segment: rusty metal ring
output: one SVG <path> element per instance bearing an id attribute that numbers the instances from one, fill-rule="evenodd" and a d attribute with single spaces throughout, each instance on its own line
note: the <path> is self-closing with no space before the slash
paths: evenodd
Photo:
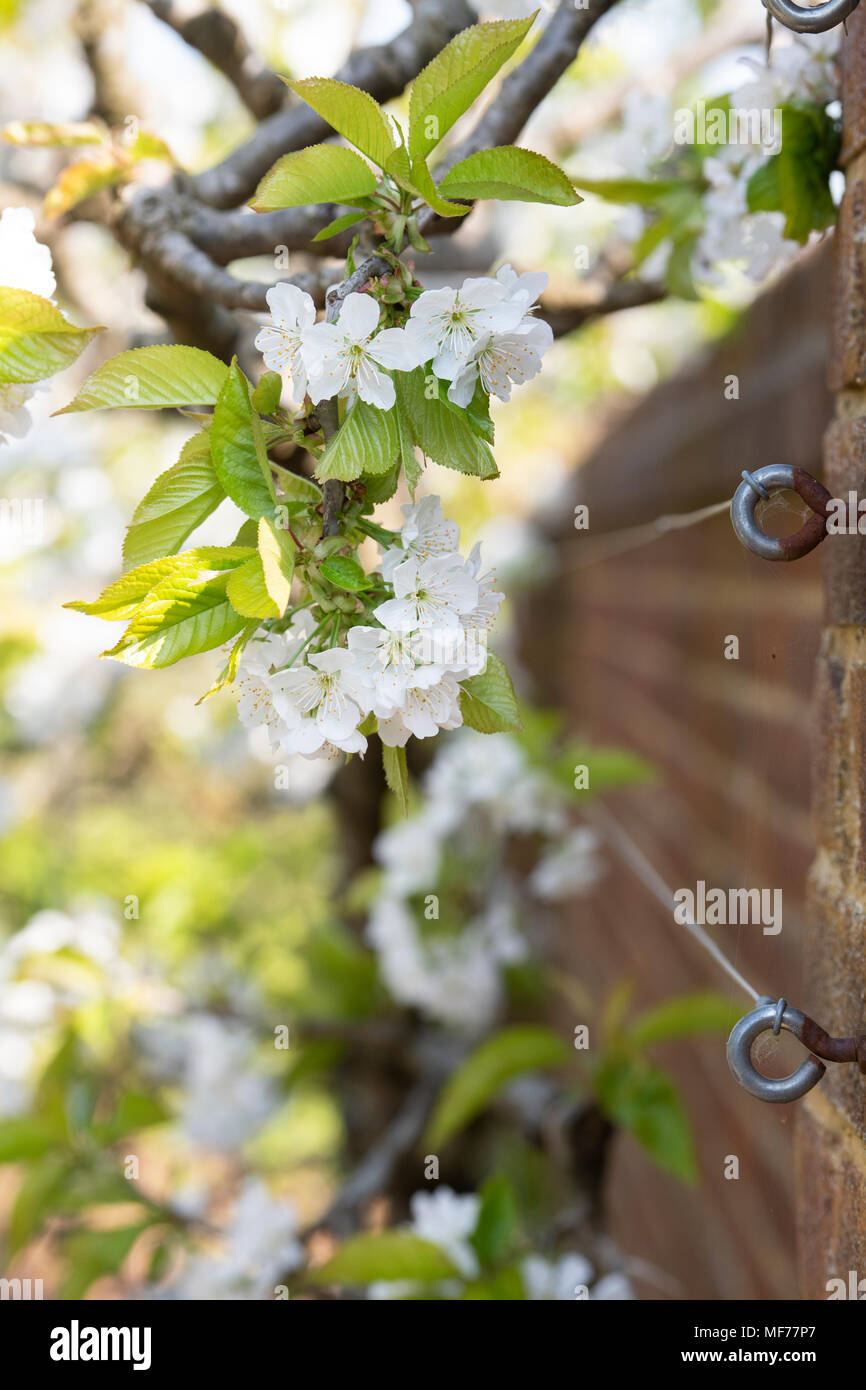
<path id="1" fill-rule="evenodd" d="M 805 470 L 785 465 L 768 465 L 756 470 L 738 486 L 731 503 L 731 518 L 735 532 L 745 547 L 763 559 L 788 561 L 805 556 L 825 538 L 828 505 L 833 499 L 821 483 Z M 780 490 L 794 490 L 814 512 L 794 534 L 779 538 L 767 536 L 754 519 L 760 488 Z"/>
<path id="2" fill-rule="evenodd" d="M 779 1020 L 777 1002 L 764 995 L 758 1001 L 758 1006 L 743 1017 L 732 1029 L 727 1045 L 727 1056 L 730 1070 L 740 1085 L 756 1098 L 772 1103 L 784 1103 L 799 1099 L 820 1081 L 827 1069 L 815 1055 L 810 1054 L 793 1073 L 781 1078 L 771 1078 L 758 1071 L 751 1058 L 752 1047 L 758 1036 L 766 1031 L 775 1032 L 777 1023 L 802 1041 L 807 1019 L 800 1010 L 785 1005 Z"/>
<path id="3" fill-rule="evenodd" d="M 845 20 L 857 6 L 860 0 L 829 0 L 812 8 L 805 8 L 789 0 L 763 0 L 764 6 L 774 18 L 784 26 L 796 32 L 813 34 L 827 31 Z"/>

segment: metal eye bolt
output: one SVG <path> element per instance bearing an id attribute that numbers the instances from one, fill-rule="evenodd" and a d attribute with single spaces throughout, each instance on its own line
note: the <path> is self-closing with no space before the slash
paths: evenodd
<path id="1" fill-rule="evenodd" d="M 785 465 L 767 465 L 751 473 L 743 472 L 743 481 L 738 487 L 731 501 L 731 517 L 734 530 L 743 545 L 762 559 L 788 561 L 802 557 L 815 548 L 825 537 L 827 508 L 833 497 L 821 483 L 805 470 Z M 805 501 L 813 513 L 795 533 L 786 537 L 777 538 L 766 535 L 757 524 L 755 513 L 758 501 L 769 497 L 771 490 L 793 490 Z"/>
<path id="2" fill-rule="evenodd" d="M 784 26 L 798 33 L 815 33 L 824 32 L 843 22 L 857 6 L 860 0 L 829 0 L 812 8 L 805 8 L 789 0 L 763 0 L 765 7 L 773 17 Z"/>
<path id="3" fill-rule="evenodd" d="M 785 1000 L 775 1001 L 763 995 L 756 1008 L 747 1014 L 734 1026 L 727 1044 L 727 1054 L 729 1066 L 736 1080 L 756 1098 L 773 1103 L 789 1102 L 801 1098 L 823 1077 L 826 1069 L 823 1063 L 811 1054 L 793 1073 L 781 1078 L 770 1078 L 757 1070 L 751 1056 L 754 1043 L 761 1034 L 768 1031 L 778 1033 L 781 1026 L 802 1041 L 806 1018 L 800 1010 L 788 1006 Z"/>

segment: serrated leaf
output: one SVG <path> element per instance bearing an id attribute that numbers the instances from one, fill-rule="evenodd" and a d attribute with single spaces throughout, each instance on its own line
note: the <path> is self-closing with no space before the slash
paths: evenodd
<path id="1" fill-rule="evenodd" d="M 260 620 L 276 618 L 281 614 L 266 586 L 262 558 L 259 554 L 255 554 L 229 576 L 226 592 L 232 607 L 243 616 Z"/>
<path id="2" fill-rule="evenodd" d="M 463 412 L 447 407 L 438 397 L 438 380 L 432 377 L 435 393 L 431 400 L 427 394 L 424 368 L 417 368 L 410 372 L 397 372 L 394 377 L 398 407 L 405 427 L 417 447 L 436 463 L 485 480 L 500 476 L 489 446 L 476 435 Z"/>
<path id="3" fill-rule="evenodd" d="M 200 547 L 180 554 L 161 558 L 137 567 L 110 584 L 97 599 L 91 602 L 76 601 L 65 604 L 66 608 L 111 621 L 129 619 L 141 603 L 164 578 L 181 573 L 194 577 L 206 571 L 223 571 L 238 566 L 255 554 L 255 550 L 247 547 L 231 546 L 227 547 Z"/>
<path id="4" fill-rule="evenodd" d="M 376 1233 L 364 1233 L 347 1240 L 325 1265 L 313 1271 L 308 1277 L 318 1283 L 353 1284 L 366 1284 L 381 1280 L 407 1280 L 427 1283 L 454 1277 L 458 1272 L 449 1258 L 440 1247 L 408 1232 L 383 1231 Z"/>
<path id="5" fill-rule="evenodd" d="M 234 638 L 245 625 L 245 619 L 234 610 L 227 596 L 228 575 L 224 574 L 202 581 L 196 576 L 181 572 L 168 576 L 159 582 L 140 606 L 123 636 L 116 646 L 103 654 L 133 666 L 150 669 L 164 668 L 187 656 L 210 650 Z"/>
<path id="6" fill-rule="evenodd" d="M 323 481 L 332 477 L 346 482 L 358 478 L 363 473 L 376 475 L 388 472 L 398 454 L 399 440 L 392 411 L 381 410 L 358 398 L 354 403 L 316 465 L 316 477 Z"/>
<path id="7" fill-rule="evenodd" d="M 72 364 L 101 328 L 80 329 L 71 324 L 57 307 L 44 298 L 24 290 L 0 286 L 0 383 L 26 383 L 44 379 Z"/>
<path id="8" fill-rule="evenodd" d="M 124 152 L 129 160 L 133 162 L 139 162 L 145 160 L 156 160 L 173 164 L 176 162 L 170 148 L 163 139 L 151 132 L 139 131 L 133 140 L 125 145 Z"/>
<path id="9" fill-rule="evenodd" d="M 485 670 L 461 683 L 460 705 L 464 724 L 482 733 L 508 732 L 519 731 L 522 727 L 518 706 L 511 679 L 503 663 L 494 653 L 488 651 Z"/>
<path id="10" fill-rule="evenodd" d="M 378 505 L 390 499 L 396 493 L 400 478 L 401 464 L 398 460 L 387 473 L 375 476 L 371 476 L 364 479 L 365 495 L 365 502 L 373 506 Z"/>
<path id="11" fill-rule="evenodd" d="M 382 743 L 383 768 L 387 786 L 397 798 L 404 816 L 408 816 L 409 794 L 409 786 L 405 747 L 392 747 Z"/>
<path id="12" fill-rule="evenodd" d="M 398 143 L 388 117 L 372 96 L 358 88 L 334 79 L 312 77 L 297 81 L 286 80 L 288 86 L 322 117 L 335 131 L 343 136 L 384 170 Z"/>
<path id="13" fill-rule="evenodd" d="M 272 414 L 279 405 L 282 392 L 282 379 L 277 372 L 268 371 L 263 374 L 252 393 L 252 404 L 255 410 L 261 414 L 268 415 Z"/>
<path id="14" fill-rule="evenodd" d="M 414 157 L 427 155 L 475 100 L 520 44 L 534 21 L 535 14 L 517 21 L 495 21 L 472 26 L 459 33 L 418 75 L 411 85 L 409 116 L 409 152 Z"/>
<path id="15" fill-rule="evenodd" d="M 319 242 L 327 239 L 347 229 L 360 221 L 364 214 L 356 211 L 339 216 L 324 227 L 313 237 L 313 242 Z"/>
<path id="16" fill-rule="evenodd" d="M 374 173 L 360 155 L 341 146 L 321 144 L 283 156 L 264 177 L 258 187 L 251 204 L 258 212 L 323 203 L 345 203 L 375 193 L 377 181 Z"/>
<path id="17" fill-rule="evenodd" d="M 544 1070 L 560 1065 L 568 1058 L 569 1050 L 562 1036 L 544 1027 L 519 1025 L 502 1030 L 483 1042 L 463 1060 L 442 1088 L 424 1143 L 432 1150 L 447 1142 L 481 1112 L 501 1089 L 516 1077 L 530 1071 Z"/>
<path id="18" fill-rule="evenodd" d="M 321 490 L 312 480 L 277 465 L 280 497 L 277 507 L 277 517 L 280 517 L 280 507 L 286 504 L 284 508 L 287 512 L 291 509 L 296 511 L 300 508 L 307 509 L 321 505 L 322 496 Z"/>
<path id="19" fill-rule="evenodd" d="M 582 201 L 571 180 L 562 169 L 540 154 L 514 146 L 502 146 L 478 151 L 454 166 L 441 181 L 440 190 L 445 196 L 471 199 L 486 198 L 570 206 Z"/>
<path id="20" fill-rule="evenodd" d="M 259 620 L 252 620 L 247 623 L 238 636 L 230 651 L 228 659 L 213 685 L 195 702 L 199 705 L 235 680 L 242 655 L 245 648 L 259 627 Z"/>
<path id="21" fill-rule="evenodd" d="M 595 1092 L 604 1113 L 615 1123 L 631 1131 L 659 1166 L 688 1184 L 695 1183 L 697 1167 L 690 1125 L 682 1103 L 670 1078 L 659 1068 L 642 1058 L 613 1055 L 604 1059 L 595 1072 Z"/>
<path id="22" fill-rule="evenodd" d="M 234 361 L 229 369 L 215 408 L 210 434 L 211 455 L 215 473 L 226 493 L 247 516 L 255 520 L 274 513 L 276 497 L 259 420 L 251 405 L 249 385 Z"/>
<path id="23" fill-rule="evenodd" d="M 291 536 L 266 517 L 261 517 L 258 528 L 258 550 L 262 563 L 265 586 L 280 615 L 284 615 L 289 603 L 296 557 L 296 548 Z"/>
<path id="24" fill-rule="evenodd" d="M 46 194 L 43 204 L 43 213 L 51 218 L 57 217 L 85 199 L 120 182 L 127 175 L 127 164 L 109 150 L 94 157 L 78 160 L 66 166 L 51 189 Z"/>
<path id="25" fill-rule="evenodd" d="M 711 992 L 697 992 L 667 1000 L 661 1005 L 646 1011 L 633 1021 L 625 1036 L 629 1046 L 643 1048 L 659 1043 L 710 1032 L 728 1033 L 741 1014 L 726 996 Z"/>
<path id="26" fill-rule="evenodd" d="M 176 463 L 158 477 L 134 513 L 123 544 L 124 566 L 128 568 L 141 565 L 151 560 L 176 553 L 190 534 L 220 505 L 226 494 L 215 472 L 211 458 L 209 430 L 202 430 L 186 442 Z"/>
<path id="27" fill-rule="evenodd" d="M 183 345 L 160 345 L 129 350 L 113 357 L 88 378 L 71 402 L 55 415 L 102 408 L 158 408 L 196 404 L 215 404 L 227 378 L 228 366 L 207 351 Z"/>
<path id="28" fill-rule="evenodd" d="M 325 559 L 320 568 L 320 572 L 331 584 L 350 592 L 360 592 L 370 588 L 372 582 L 359 563 L 351 557 L 335 555 Z"/>
<path id="29" fill-rule="evenodd" d="M 470 210 L 469 206 L 450 202 L 440 194 L 423 158 L 418 157 L 412 161 L 411 177 L 412 181 L 411 189 L 422 197 L 433 210 L 444 217 L 464 217 Z"/>
<path id="30" fill-rule="evenodd" d="M 747 204 L 751 212 L 780 210 L 786 216 L 784 235 L 803 244 L 813 230 L 822 230 L 836 221 L 836 209 L 829 189 L 829 177 L 836 165 L 838 152 L 838 133 L 832 120 L 820 108 L 785 106 L 782 110 L 782 137 L 780 150 L 758 167 L 747 184 Z"/>

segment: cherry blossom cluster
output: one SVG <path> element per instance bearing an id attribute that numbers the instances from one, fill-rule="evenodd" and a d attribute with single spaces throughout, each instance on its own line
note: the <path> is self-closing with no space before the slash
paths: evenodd
<path id="1" fill-rule="evenodd" d="M 347 645 L 315 648 L 318 624 L 308 610 L 296 611 L 287 629 L 248 644 L 237 675 L 240 717 L 247 726 L 266 725 L 273 749 L 308 756 L 334 756 L 337 752 L 364 753 L 368 742 L 360 727 L 370 715 L 375 716 L 382 742 L 402 748 L 411 736 L 426 738 L 461 725 L 460 681 L 482 672 L 486 663 L 486 638 L 504 596 L 494 589 L 493 575 L 483 573 L 478 545 L 465 561 L 458 550 L 459 528 L 443 516 L 439 498 L 430 496 L 403 508 L 405 520 L 393 546 L 385 547 L 380 566 L 389 596 L 348 628 Z"/>
<path id="2" fill-rule="evenodd" d="M 394 407 L 396 398 L 391 371 L 410 371 L 431 362 L 434 376 L 451 383 L 447 395 L 454 404 L 468 406 L 479 380 L 486 392 L 508 401 L 512 386 L 533 378 L 540 369 L 542 356 L 554 339 L 549 325 L 535 317 L 537 296 L 546 288 L 548 276 L 539 272 L 519 275 L 507 264 L 493 277 L 468 278 L 460 287 L 422 292 L 413 302 L 405 325 L 380 328 L 380 307 L 376 299 L 366 293 L 351 293 L 343 300 L 336 323 L 318 322 L 312 298 L 291 283 L 280 283 L 266 293 L 272 322 L 261 329 L 254 340 L 267 366 L 287 380 L 297 401 L 308 395 L 314 404 L 336 396 L 348 406 L 357 398 L 384 411 Z"/>
<path id="3" fill-rule="evenodd" d="M 377 952 L 381 976 L 392 997 L 455 1031 L 473 1033 L 490 1025 L 502 1001 L 505 970 L 528 958 L 529 948 L 520 924 L 522 898 L 536 919 L 543 903 L 590 890 L 601 874 L 597 836 L 590 828 L 570 826 L 566 794 L 538 768 L 532 766 L 521 744 L 509 734 L 484 735 L 464 728 L 438 752 L 424 781 L 422 810 L 380 833 L 373 852 L 383 871 L 380 891 L 370 911 L 366 937 Z M 469 892 L 479 894 L 479 911 L 466 922 L 447 922 L 436 895 L 445 870 L 450 881 L 463 872 Z M 508 838 L 517 834 L 537 837 L 542 847 L 528 881 L 520 884 L 505 868 Z M 430 902 L 436 902 L 436 916 L 430 920 Z"/>

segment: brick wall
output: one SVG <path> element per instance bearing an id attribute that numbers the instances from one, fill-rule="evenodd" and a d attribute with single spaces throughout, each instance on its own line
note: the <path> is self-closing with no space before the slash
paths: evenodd
<path id="1" fill-rule="evenodd" d="M 780 993 L 825 1022 L 826 990 L 802 982 L 807 879 L 814 843 L 810 822 L 811 693 L 819 644 L 822 597 L 818 554 L 790 565 L 762 563 L 739 546 L 726 515 L 601 559 L 617 525 L 639 526 L 664 513 L 687 511 L 729 497 L 744 466 L 787 461 L 820 472 L 820 439 L 830 411 L 824 380 L 826 353 L 827 256 L 821 254 L 758 303 L 741 331 L 683 377 L 662 387 L 624 421 L 577 475 L 574 498 L 590 504 L 590 532 L 575 532 L 567 515 L 556 536 L 559 573 L 529 604 L 523 624 L 523 652 L 541 697 L 566 707 L 574 731 L 634 747 L 659 769 L 659 785 L 610 795 L 606 802 L 669 885 L 782 888 L 785 922 L 780 936 L 764 936 L 757 925 L 714 929 L 722 948 L 761 992 Z M 797 1297 L 793 1136 L 795 1107 L 764 1105 L 736 1087 L 727 1067 L 722 1036 L 659 1047 L 656 1056 L 681 1086 L 696 1134 L 701 1177 L 692 1191 L 657 1170 L 628 1136 L 618 1139 L 608 1191 L 611 1228 L 622 1247 L 664 1272 L 665 1279 L 640 1281 L 642 1297 L 732 1298 Z M 623 976 L 636 981 L 638 1003 L 648 1006 L 680 992 L 714 987 L 746 1010 L 749 1003 L 610 850 L 610 872 L 593 897 L 576 900 L 562 917 L 561 955 L 598 998 Z M 740 379 L 740 401 L 725 401 L 722 382 L 733 371 Z M 740 1157 L 740 1180 L 725 1180 L 722 1169 L 729 1154 Z M 724 641 L 731 633 L 739 638 L 740 660 L 725 660 Z"/>

